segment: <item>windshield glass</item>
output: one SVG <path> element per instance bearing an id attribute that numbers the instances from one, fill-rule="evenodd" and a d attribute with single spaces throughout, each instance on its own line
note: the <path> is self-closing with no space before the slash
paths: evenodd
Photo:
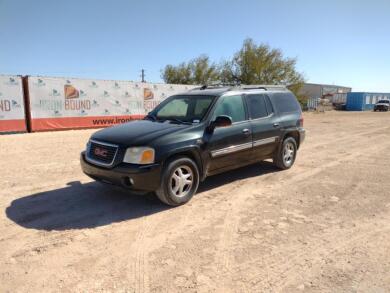
<path id="1" fill-rule="evenodd" d="M 389 104 L 390 102 L 389 100 L 381 100 L 377 102 L 380 103 L 384 103 Z"/>
<path id="2" fill-rule="evenodd" d="M 164 102 L 158 106 L 151 112 L 149 116 L 151 116 L 157 120 L 172 120 L 178 122 L 197 123 L 201 121 L 204 117 L 211 105 L 214 98 L 214 96 L 188 96 L 182 95 L 180 96 L 175 96 L 171 98 L 166 102 Z"/>

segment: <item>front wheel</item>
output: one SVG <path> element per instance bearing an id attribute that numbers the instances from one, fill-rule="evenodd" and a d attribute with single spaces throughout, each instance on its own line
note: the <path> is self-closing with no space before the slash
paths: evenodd
<path id="1" fill-rule="evenodd" d="M 171 206 L 177 206 L 188 202 L 196 192 L 199 184 L 199 173 L 198 168 L 194 161 L 187 157 L 179 157 L 168 162 L 163 170 L 161 184 L 158 190 L 155 192 L 158 198 L 164 203 Z"/>
<path id="2" fill-rule="evenodd" d="M 295 161 L 297 150 L 297 144 L 294 138 L 292 137 L 287 137 L 280 146 L 274 155 L 273 159 L 273 163 L 280 169 L 285 170 L 291 168 Z"/>

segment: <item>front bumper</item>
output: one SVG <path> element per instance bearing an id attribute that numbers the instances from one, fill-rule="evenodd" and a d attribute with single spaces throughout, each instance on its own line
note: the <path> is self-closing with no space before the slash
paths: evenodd
<path id="1" fill-rule="evenodd" d="M 374 105 L 374 110 L 384 111 L 388 111 L 389 109 L 389 107 L 384 105 L 376 105 L 375 107 Z"/>
<path id="2" fill-rule="evenodd" d="M 85 152 L 81 152 L 80 159 L 81 167 L 84 173 L 93 179 L 123 187 L 128 189 L 140 191 L 154 191 L 159 188 L 161 180 L 161 165 L 157 164 L 147 165 L 137 165 L 122 163 L 110 169 L 97 166 L 86 161 L 85 156 Z"/>

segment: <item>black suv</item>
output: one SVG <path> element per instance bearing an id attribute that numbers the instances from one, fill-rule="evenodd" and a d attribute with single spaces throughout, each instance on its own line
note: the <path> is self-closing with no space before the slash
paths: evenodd
<path id="1" fill-rule="evenodd" d="M 200 181 L 209 176 L 256 162 L 271 158 L 276 166 L 281 169 L 289 169 L 294 163 L 297 151 L 305 136 L 301 108 L 295 96 L 284 87 L 270 86 L 242 86 L 224 87 L 218 86 L 210 87 L 204 86 L 185 93 L 169 97 L 160 104 L 143 119 L 98 131 L 92 135 L 87 145 L 86 151 L 81 153 L 81 165 L 84 173 L 96 180 L 117 185 L 137 191 L 153 191 L 163 203 L 174 206 L 188 202 L 196 192 Z"/>

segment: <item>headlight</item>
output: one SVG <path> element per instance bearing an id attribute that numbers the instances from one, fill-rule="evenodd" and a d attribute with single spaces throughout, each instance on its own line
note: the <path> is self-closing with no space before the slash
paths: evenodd
<path id="1" fill-rule="evenodd" d="M 149 147 L 132 147 L 127 149 L 124 157 L 123 162 L 135 164 L 149 164 L 154 163 L 155 155 L 154 149 Z"/>

